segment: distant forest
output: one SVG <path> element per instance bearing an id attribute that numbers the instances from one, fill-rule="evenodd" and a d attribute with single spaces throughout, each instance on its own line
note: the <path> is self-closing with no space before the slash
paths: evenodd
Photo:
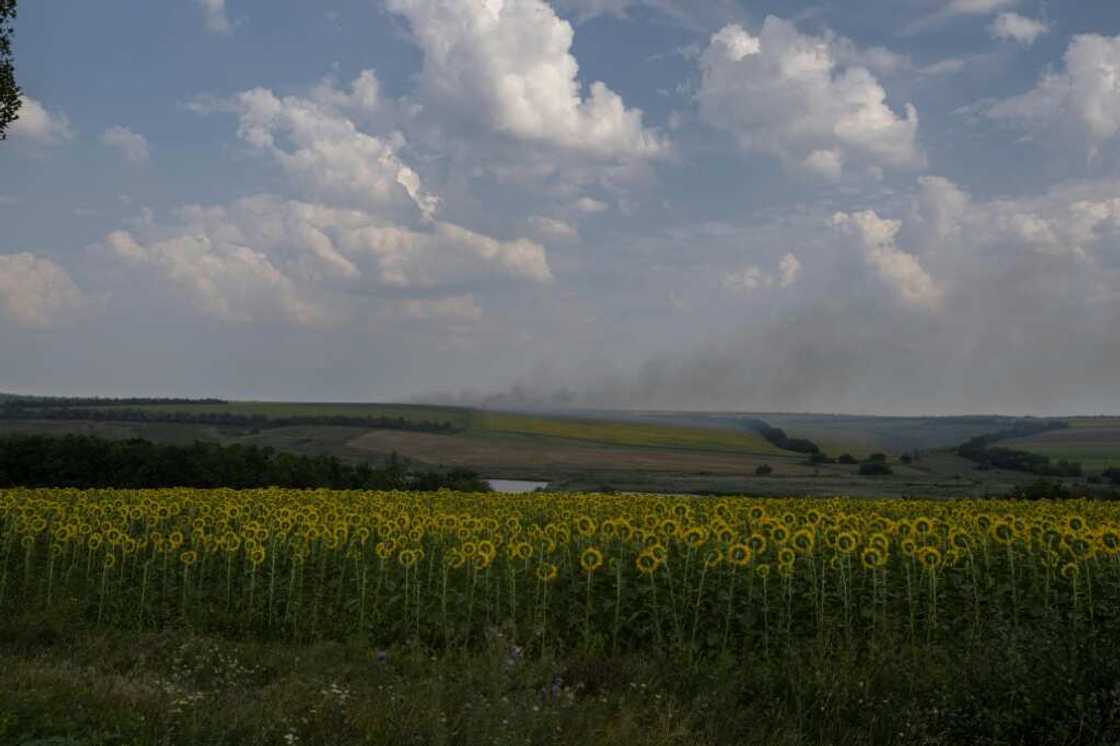
<path id="1" fill-rule="evenodd" d="M 249 445 L 223 445 L 200 442 L 190 446 L 163 445 L 140 439 L 113 441 L 82 435 L 55 437 L 32 435 L 0 436 L 0 487 L 68 487 L 97 488 L 216 487 L 249 488 L 274 486 L 297 488 L 437 490 L 443 488 L 465 491 L 489 491 L 489 486 L 472 471 L 460 468 L 445 471 L 415 471 L 409 462 L 392 453 L 381 467 L 345 464 L 333 456 L 302 456 Z"/>
<path id="2" fill-rule="evenodd" d="M 134 408 L 155 405 L 211 405 L 228 403 L 219 399 L 143 399 L 2 397 L 0 401 L 0 420 L 56 420 L 110 422 L 194 424 L 260 429 L 296 426 L 347 426 L 374 429 L 387 429 L 435 433 L 453 433 L 458 429 L 449 421 L 411 420 L 402 417 L 376 416 L 325 415 L 274 416 L 233 412 L 197 412 L 177 411 L 163 412 Z"/>

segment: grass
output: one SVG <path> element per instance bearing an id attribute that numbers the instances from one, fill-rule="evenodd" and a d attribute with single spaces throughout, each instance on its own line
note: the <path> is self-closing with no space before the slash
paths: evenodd
<path id="1" fill-rule="evenodd" d="M 950 657 L 908 647 L 869 650 L 854 656 L 785 655 L 743 666 L 729 659 L 698 666 L 679 659 L 638 656 L 521 656 L 496 632 L 481 650 L 438 654 L 422 647 L 406 645 L 377 650 L 359 639 L 298 645 L 227 639 L 180 629 L 144 634 L 74 629 L 56 619 L 28 618 L 0 622 L 0 741 L 15 746 L 163 746 L 257 746 L 351 744 L 574 744 L 585 746 L 697 744 L 1107 744 L 1120 739 L 1120 661 L 1105 640 L 1068 640 L 1057 629 L 1036 642 L 1007 627 L 998 637 L 972 644 Z"/>
<path id="2" fill-rule="evenodd" d="M 769 455 L 789 455 L 776 448 L 755 433 L 708 428 L 625 422 L 488 412 L 479 412 L 476 428 L 483 431 L 539 436 L 621 447 L 648 447 L 684 450 L 723 451 Z"/>

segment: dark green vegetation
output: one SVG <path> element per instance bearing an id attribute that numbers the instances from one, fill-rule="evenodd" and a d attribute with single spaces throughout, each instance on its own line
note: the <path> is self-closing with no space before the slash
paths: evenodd
<path id="1" fill-rule="evenodd" d="M 519 657 L 495 630 L 480 648 L 433 657 L 425 647 L 397 646 L 378 651 L 360 640 L 296 645 L 205 636 L 183 628 L 150 633 L 80 630 L 59 618 L 31 615 L 0 621 L 0 742 L 17 746 L 289 746 L 518 743 L 616 746 L 620 744 L 906 744 L 1110 744 L 1120 740 L 1120 665 L 1111 641 L 1099 636 L 1074 636 L 1054 625 L 1039 638 L 1006 626 L 987 640 L 968 641 L 949 653 L 907 646 L 870 650 L 858 655 L 825 655 L 812 650 L 747 666 L 729 660 L 702 665 L 636 655 L 590 657 L 578 654 Z"/>
<path id="2" fill-rule="evenodd" d="M 218 400 L 171 400 L 165 401 L 146 399 L 99 400 L 95 399 L 32 399 L 14 398 L 0 402 L 0 419 L 15 421 L 39 420 L 183 424 L 258 429 L 271 428 L 317 426 L 338 426 L 440 433 L 449 433 L 461 429 L 449 420 L 420 419 L 415 411 L 393 415 L 387 413 L 391 408 L 380 407 L 368 413 L 360 407 L 329 405 L 272 405 L 232 404 Z"/>
<path id="3" fill-rule="evenodd" d="M 400 489 L 429 490 L 445 488 L 478 491 L 489 489 L 474 472 L 457 468 L 446 472 L 416 471 L 394 454 L 379 469 L 366 464 L 348 465 L 331 456 L 302 456 L 249 445 L 226 446 L 197 442 L 189 446 L 162 445 L 139 439 L 112 441 L 72 434 L 60 437 L 16 435 L 0 437 L 0 487 L 22 486 L 151 488 L 156 487 L 221 487 L 244 488 L 271 486 L 306 488 L 319 487 L 338 489 Z"/>
<path id="4" fill-rule="evenodd" d="M 16 13 L 16 0 L 0 0 L 0 141 L 6 139 L 6 130 L 9 124 L 15 120 L 21 107 L 21 91 L 15 80 L 11 42 L 12 34 L 12 26 Z"/>

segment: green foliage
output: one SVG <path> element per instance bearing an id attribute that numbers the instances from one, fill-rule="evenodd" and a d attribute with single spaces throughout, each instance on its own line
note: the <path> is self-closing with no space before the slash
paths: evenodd
<path id="1" fill-rule="evenodd" d="M 21 106 L 21 91 L 15 80 L 13 58 L 11 44 L 12 26 L 16 13 L 16 0 L 0 0 L 0 141 L 5 139 L 7 126 L 16 119 Z"/>
<path id="2" fill-rule="evenodd" d="M 95 487 L 224 487 L 245 488 L 271 486 L 302 487 L 327 487 L 337 489 L 404 489 L 427 490 L 446 488 L 487 491 L 488 487 L 475 473 L 462 468 L 444 472 L 415 472 L 408 463 L 393 453 L 380 469 L 366 464 L 351 466 L 331 456 L 302 456 L 249 445 L 225 445 L 197 442 L 189 446 L 158 444 L 140 439 L 109 441 L 90 436 L 70 435 L 59 437 L 17 435 L 0 438 L 0 486 Z"/>

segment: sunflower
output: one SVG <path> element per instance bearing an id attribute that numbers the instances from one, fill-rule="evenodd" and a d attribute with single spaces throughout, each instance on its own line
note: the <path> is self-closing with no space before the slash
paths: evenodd
<path id="1" fill-rule="evenodd" d="M 589 537 L 595 534 L 597 530 L 596 522 L 588 515 L 581 515 L 576 518 L 576 527 L 578 532 L 585 537 Z"/>
<path id="2" fill-rule="evenodd" d="M 542 562 L 537 568 L 536 573 L 539 580 L 548 584 L 557 578 L 559 569 L 556 565 L 550 562 Z"/>
<path id="3" fill-rule="evenodd" d="M 1076 580 L 1080 574 L 1080 566 L 1075 562 L 1068 562 L 1063 564 L 1060 570 L 1060 573 L 1062 577 L 1068 580 Z"/>
<path id="4" fill-rule="evenodd" d="M 583 551 L 580 557 L 580 564 L 583 571 L 588 574 L 593 573 L 603 565 L 603 556 L 600 550 L 594 547 L 589 547 Z"/>
<path id="5" fill-rule="evenodd" d="M 845 531 L 838 535 L 836 541 L 836 546 L 839 551 L 844 554 L 851 554 L 855 552 L 858 547 L 858 537 L 856 533 L 851 531 Z"/>
<path id="6" fill-rule="evenodd" d="M 885 568 L 887 557 L 886 552 L 875 546 L 870 546 L 861 553 L 861 564 L 864 568 L 870 570 Z"/>
<path id="7" fill-rule="evenodd" d="M 704 558 L 704 568 L 711 569 L 717 567 L 723 562 L 723 553 L 714 549 L 708 552 Z"/>
<path id="8" fill-rule="evenodd" d="M 761 534 L 755 533 L 748 537 L 746 543 L 748 547 L 755 555 L 762 555 L 766 550 L 768 542 L 765 536 Z"/>
<path id="9" fill-rule="evenodd" d="M 686 531 L 683 538 L 687 546 L 694 549 L 700 547 L 707 542 L 709 534 L 708 530 L 700 526 L 693 526 Z"/>
<path id="10" fill-rule="evenodd" d="M 793 533 L 791 544 L 798 553 L 802 555 L 810 555 L 814 551 L 815 545 L 815 535 L 813 531 L 804 527 Z"/>
<path id="11" fill-rule="evenodd" d="M 467 559 L 460 549 L 456 548 L 451 548 L 445 556 L 444 561 L 447 566 L 453 569 L 459 569 L 463 567 L 467 560 Z"/>
<path id="12" fill-rule="evenodd" d="M 1004 546 L 1009 545 L 1014 537 L 1014 529 L 1011 524 L 1003 522 L 998 522 L 992 524 L 988 532 L 991 539 L 997 544 Z"/>
<path id="13" fill-rule="evenodd" d="M 730 564 L 737 567 L 743 567 L 750 564 L 753 554 L 751 548 L 746 544 L 739 543 L 731 546 L 728 550 L 727 559 Z"/>
<path id="14" fill-rule="evenodd" d="M 180 556 L 180 561 L 184 566 L 189 567 L 197 561 L 198 557 L 197 552 L 193 550 L 184 551 Z"/>
<path id="15" fill-rule="evenodd" d="M 778 560 L 779 564 L 788 564 L 792 565 L 796 559 L 796 555 L 794 551 L 787 547 L 783 547 L 778 553 Z"/>
<path id="16" fill-rule="evenodd" d="M 637 555 L 635 562 L 637 568 L 640 573 L 646 575 L 651 575 L 661 566 L 661 561 L 651 550 L 651 548 L 646 548 Z"/>
<path id="17" fill-rule="evenodd" d="M 761 578 L 764 579 L 769 577 L 771 570 L 770 566 L 767 564 L 759 564 L 755 569 L 756 574 Z"/>
<path id="18" fill-rule="evenodd" d="M 934 547 L 926 546 L 918 550 L 916 556 L 920 564 L 928 571 L 933 572 L 940 568 L 943 563 L 943 558 L 940 551 Z"/>

